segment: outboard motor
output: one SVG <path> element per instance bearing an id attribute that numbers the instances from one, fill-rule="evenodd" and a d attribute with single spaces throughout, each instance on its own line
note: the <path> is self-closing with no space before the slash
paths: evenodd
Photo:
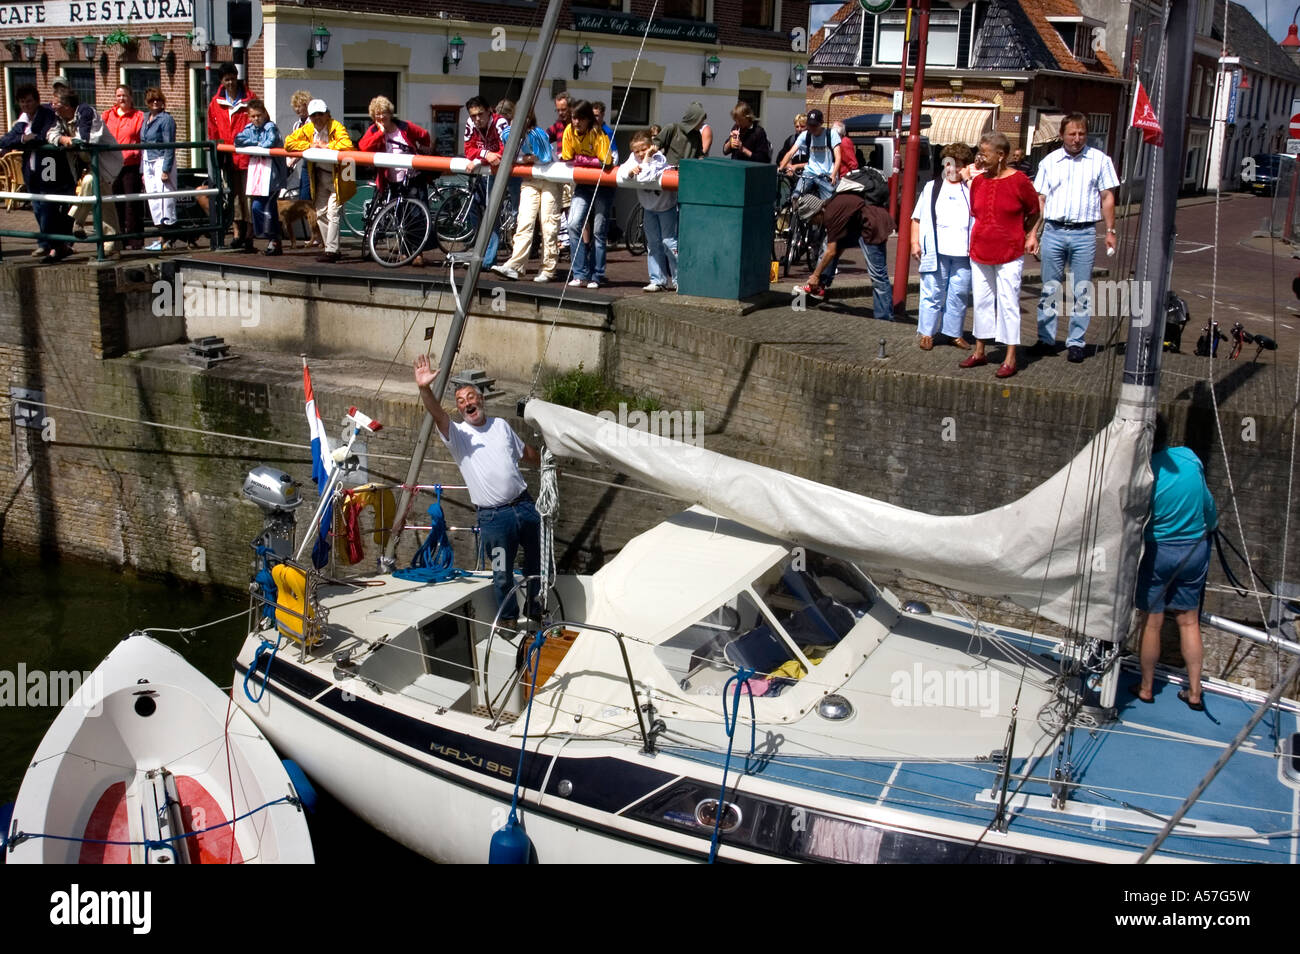
<path id="1" fill-rule="evenodd" d="M 258 506 L 264 514 L 264 523 L 262 531 L 252 544 L 253 548 L 264 547 L 279 558 L 288 559 L 293 556 L 296 530 L 294 511 L 304 502 L 299 490 L 299 486 L 290 475 L 272 467 L 261 465 L 248 472 L 243 485 L 243 495 Z"/>

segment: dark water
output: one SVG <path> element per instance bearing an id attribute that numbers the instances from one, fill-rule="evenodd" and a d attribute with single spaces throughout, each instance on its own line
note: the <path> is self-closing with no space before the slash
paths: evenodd
<path id="1" fill-rule="evenodd" d="M 17 674 L 20 663 L 31 670 L 91 672 L 121 638 L 136 629 L 193 627 L 239 613 L 233 620 L 186 634 L 155 632 L 151 636 L 176 650 L 224 691 L 229 689 L 234 676 L 232 663 L 244 637 L 248 599 L 240 594 L 141 579 L 98 566 L 75 562 L 50 562 L 22 553 L 0 550 L 0 593 L 4 593 L 4 626 L 0 628 L 0 671 Z M 430 863 L 374 831 L 322 791 L 319 805 L 309 820 L 317 861 L 326 863 L 361 859 L 386 863 L 426 865 Z M 29 761 L 58 711 L 57 707 L 0 706 L 0 804 L 14 801 Z"/>

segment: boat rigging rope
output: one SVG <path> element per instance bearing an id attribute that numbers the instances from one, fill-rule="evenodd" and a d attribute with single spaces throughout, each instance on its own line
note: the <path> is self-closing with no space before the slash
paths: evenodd
<path id="1" fill-rule="evenodd" d="M 642 58 L 649 33 L 656 21 L 659 0 L 654 0 L 651 10 L 646 19 L 645 26 L 632 68 L 624 87 L 623 101 L 619 106 L 613 129 L 616 136 Z M 527 397 L 529 400 L 535 396 L 554 332 L 563 309 L 570 282 L 566 281 L 562 287 L 560 297 L 553 307 L 553 316 L 544 344 L 542 357 L 537 363 L 533 379 Z M 585 217 L 579 237 L 587 232 L 596 206 L 595 191 L 587 205 Z M 570 267 L 568 273 L 569 280 L 573 279 L 573 265 L 578 251 L 570 248 Z M 594 258 L 595 236 L 592 238 L 592 254 Z M 609 147 L 614 148 L 614 143 L 611 139 Z"/>
<path id="2" fill-rule="evenodd" d="M 527 749 L 531 711 L 537 692 L 537 677 L 540 664 L 540 652 L 546 638 L 546 628 L 540 628 L 529 646 L 525 664 L 526 668 L 529 673 L 529 697 L 525 712 L 524 730 L 520 748 L 520 754 L 515 773 L 515 784 L 509 814 L 503 829 L 510 829 L 518 824 L 517 810 L 522 780 L 522 774 L 524 759 Z"/>
<path id="3" fill-rule="evenodd" d="M 549 607 L 549 593 L 557 577 L 554 541 L 554 525 L 559 503 L 558 484 L 558 470 L 554 456 L 548 448 L 542 447 L 541 478 L 535 508 L 541 518 L 539 531 L 540 539 L 540 590 L 541 608 L 544 613 Z"/>
<path id="4" fill-rule="evenodd" d="M 752 669 L 742 668 L 728 680 L 723 689 L 723 710 L 724 726 L 728 739 L 726 755 L 724 762 L 721 790 L 715 808 L 715 822 L 710 849 L 708 863 L 714 864 L 719 844 L 720 826 L 726 810 L 727 781 L 738 717 L 740 698 L 742 691 L 749 696 L 751 712 L 751 741 L 747 761 L 753 756 L 756 746 L 756 718 L 753 693 L 748 684 L 748 680 L 756 674 Z M 735 685 L 730 716 L 728 717 L 725 694 L 734 682 Z"/>
<path id="5" fill-rule="evenodd" d="M 256 650 L 252 663 L 245 672 L 243 680 L 243 690 L 247 698 L 255 705 L 259 705 L 269 683 L 271 667 L 283 639 L 283 635 L 278 635 L 275 644 L 264 638 Z M 249 680 L 252 675 L 259 670 L 261 660 L 269 649 L 269 654 L 266 669 L 266 674 L 262 681 L 260 690 L 255 698 L 249 689 Z"/>
<path id="6" fill-rule="evenodd" d="M 18 832 L 7 843 L 10 849 L 15 848 L 25 841 L 39 839 L 109 846 L 142 847 L 155 851 L 167 848 L 169 844 L 227 827 L 232 827 L 237 823 L 275 805 L 285 803 L 293 805 L 301 811 L 301 800 L 289 794 L 270 801 L 239 815 L 232 819 L 199 829 L 160 839 L 149 839 L 140 841 L 95 839 L 46 833 L 34 833 Z"/>

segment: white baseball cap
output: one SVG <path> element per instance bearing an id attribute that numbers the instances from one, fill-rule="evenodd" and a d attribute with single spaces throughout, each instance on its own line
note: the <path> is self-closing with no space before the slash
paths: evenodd
<path id="1" fill-rule="evenodd" d="M 317 113 L 326 113 L 329 111 L 326 102 L 322 99 L 317 98 L 310 101 L 308 105 L 308 114 L 313 115 Z"/>

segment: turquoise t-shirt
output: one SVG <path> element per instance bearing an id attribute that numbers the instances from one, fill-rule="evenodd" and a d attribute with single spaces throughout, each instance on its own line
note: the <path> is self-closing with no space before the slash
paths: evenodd
<path id="1" fill-rule="evenodd" d="M 1154 482 L 1152 494 L 1152 515 L 1145 532 L 1146 539 L 1164 542 L 1188 542 L 1202 539 L 1209 530 L 1217 529 L 1217 509 L 1205 481 L 1202 464 L 1193 452 L 1185 447 L 1169 447 L 1153 454 L 1151 460 Z"/>

